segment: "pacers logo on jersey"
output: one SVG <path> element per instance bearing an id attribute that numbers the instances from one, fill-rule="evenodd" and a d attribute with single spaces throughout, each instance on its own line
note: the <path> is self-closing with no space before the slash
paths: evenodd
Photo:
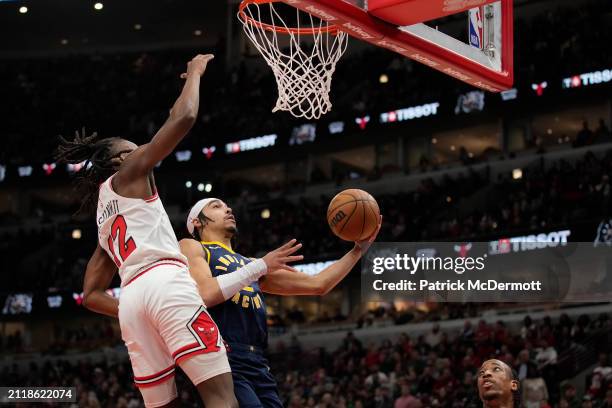
<path id="1" fill-rule="evenodd" d="M 252 286 L 245 286 L 229 300 L 244 308 L 249 308 L 262 309 L 262 299 Z M 214 269 L 221 271 L 234 271 L 245 265 L 245 261 L 231 254 L 226 254 L 216 259 L 223 265 L 216 265 Z"/>

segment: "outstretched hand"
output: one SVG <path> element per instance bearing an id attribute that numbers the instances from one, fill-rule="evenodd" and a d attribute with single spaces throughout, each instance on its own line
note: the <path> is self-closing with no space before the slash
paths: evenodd
<path id="1" fill-rule="evenodd" d="M 355 242 L 355 248 L 361 251 L 362 254 L 364 254 L 375 240 L 381 228 L 382 224 L 382 216 L 381 214 L 377 228 L 371 236 L 364 240 Z"/>
<path id="2" fill-rule="evenodd" d="M 207 67 L 208 62 L 214 58 L 214 54 L 207 54 L 205 55 L 199 54 L 193 58 L 187 65 L 187 72 L 180 75 L 181 79 L 185 79 L 192 75 L 196 75 L 201 76 L 203 75 Z"/>
<path id="3" fill-rule="evenodd" d="M 293 239 L 280 247 L 270 252 L 263 257 L 263 259 L 267 266 L 268 271 L 272 271 L 282 269 L 297 272 L 296 269 L 288 265 L 288 263 L 299 261 L 303 259 L 303 255 L 292 255 L 302 247 L 302 243 L 297 243 L 297 239 Z"/>

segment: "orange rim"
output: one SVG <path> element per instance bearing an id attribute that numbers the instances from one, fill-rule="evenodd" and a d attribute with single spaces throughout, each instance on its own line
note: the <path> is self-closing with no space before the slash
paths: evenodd
<path id="1" fill-rule="evenodd" d="M 239 7 L 239 17 L 244 24 L 249 24 L 263 29 L 269 31 L 286 34 L 290 34 L 290 33 L 302 35 L 315 35 L 321 32 L 327 32 L 331 34 L 338 34 L 338 26 L 329 24 L 321 27 L 301 28 L 293 28 L 281 27 L 270 24 L 264 23 L 253 18 L 246 13 L 245 9 L 252 4 L 258 5 L 263 4 L 267 4 L 281 2 L 281 0 L 242 0 Z"/>

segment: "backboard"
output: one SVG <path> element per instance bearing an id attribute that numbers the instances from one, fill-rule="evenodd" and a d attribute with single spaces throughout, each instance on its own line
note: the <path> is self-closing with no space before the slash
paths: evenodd
<path id="1" fill-rule="evenodd" d="M 498 92 L 511 88 L 513 83 L 513 0 L 308 0 L 279 0 L 287 4 L 318 17 L 354 37 L 398 53 L 481 89 L 493 92 Z M 425 24 L 426 21 L 458 13 L 468 13 L 469 38 L 457 39 L 443 33 Z"/>

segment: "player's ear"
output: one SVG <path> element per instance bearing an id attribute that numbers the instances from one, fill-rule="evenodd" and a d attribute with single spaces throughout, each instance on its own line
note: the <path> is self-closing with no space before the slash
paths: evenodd
<path id="1" fill-rule="evenodd" d="M 512 380 L 511 385 L 511 391 L 515 392 L 518 391 L 519 387 L 519 382 L 516 380 Z"/>

